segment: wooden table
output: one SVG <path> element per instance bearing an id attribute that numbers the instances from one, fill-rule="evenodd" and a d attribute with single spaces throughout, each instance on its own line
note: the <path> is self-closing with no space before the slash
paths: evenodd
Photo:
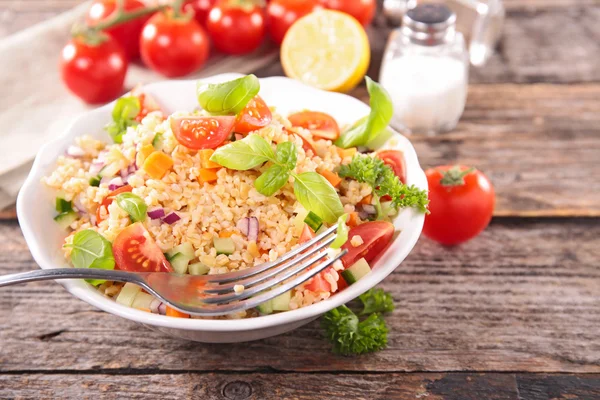
<path id="1" fill-rule="evenodd" d="M 472 71 L 467 108 L 456 131 L 436 137 L 411 137 L 424 167 L 459 162 L 477 166 L 491 177 L 497 191 L 497 208 L 491 225 L 477 240 L 450 250 L 422 238 L 410 256 L 381 286 L 395 295 L 396 311 L 386 319 L 391 327 L 389 348 L 378 353 L 354 358 L 334 357 L 316 322 L 284 335 L 252 343 L 219 345 L 178 341 L 97 310 L 67 294 L 58 284 L 40 283 L 0 290 L 0 398 L 59 398 L 336 399 L 564 399 L 599 399 L 600 395 L 600 161 L 600 0 L 506 0 L 507 19 L 500 49 L 485 69 Z M 0 0 L 0 34 L 6 35 L 70 8 L 77 0 Z M 36 268 L 11 210 L 0 224 L 0 269 L 3 274 Z M 379 18 L 370 31 L 373 53 L 370 75 L 376 78 L 387 31 Z M 279 64 L 256 73 L 262 76 L 283 74 Z M 366 92 L 363 86 L 352 93 L 364 100 Z"/>

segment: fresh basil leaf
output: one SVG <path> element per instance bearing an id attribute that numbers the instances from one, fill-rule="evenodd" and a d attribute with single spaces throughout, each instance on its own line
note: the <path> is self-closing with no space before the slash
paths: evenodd
<path id="1" fill-rule="evenodd" d="M 275 157 L 277 162 L 285 166 L 290 170 L 294 169 L 296 165 L 297 159 L 297 152 L 295 144 L 292 142 L 283 142 L 277 145 Z"/>
<path id="2" fill-rule="evenodd" d="M 306 210 L 311 211 L 318 215 L 321 219 L 329 223 L 335 223 L 340 216 L 345 213 L 339 197 L 333 186 L 322 176 L 315 172 L 305 172 L 295 176 L 294 187 L 295 196 L 300 203 Z"/>
<path id="3" fill-rule="evenodd" d="M 126 132 L 128 127 L 136 125 L 137 123 L 134 118 L 138 115 L 141 109 L 141 105 L 138 97 L 132 96 L 120 97 L 116 102 L 112 112 L 112 117 L 113 121 L 106 126 L 105 129 L 108 133 L 114 142 L 119 144 L 122 143 L 122 137 Z"/>
<path id="4" fill-rule="evenodd" d="M 214 115 L 235 115 L 242 111 L 249 101 L 258 94 L 260 87 L 258 79 L 255 75 L 252 74 L 227 82 L 215 84 L 206 84 L 198 81 L 197 90 L 197 95 L 199 103 L 203 109 Z"/>
<path id="5" fill-rule="evenodd" d="M 70 247 L 72 248 L 71 257 L 71 261 L 76 268 L 91 268 L 111 270 L 115 268 L 115 261 L 113 255 L 111 243 L 101 235 L 95 231 L 89 229 L 77 232 Z M 89 279 L 88 282 L 93 285 L 98 285 L 104 282 L 104 280 L 95 280 Z"/>
<path id="6" fill-rule="evenodd" d="M 147 206 L 142 198 L 130 192 L 125 192 L 127 193 L 122 193 L 116 196 L 117 203 L 122 209 L 128 213 L 130 217 L 133 222 L 143 222 L 146 218 Z"/>
<path id="7" fill-rule="evenodd" d="M 347 242 L 348 238 L 348 228 L 346 224 L 347 219 L 349 214 L 344 214 L 338 218 L 338 226 L 336 234 L 337 234 L 336 239 L 331 243 L 330 247 L 334 249 L 338 249 Z"/>
<path id="8" fill-rule="evenodd" d="M 367 87 L 370 97 L 370 103 L 371 111 L 367 118 L 361 120 L 351 128 L 345 132 L 336 140 L 335 144 L 339 147 L 346 148 L 365 145 L 376 138 L 380 132 L 384 130 L 388 125 L 393 115 L 393 105 L 390 97 L 385 89 L 368 77 L 366 77 Z"/>
<path id="9" fill-rule="evenodd" d="M 273 150 L 268 143 L 261 137 L 257 135 L 250 135 L 243 139 L 218 148 L 211 157 L 210 160 L 227 168 L 235 170 L 247 170 L 255 167 L 269 160 L 274 158 Z"/>
<path id="10" fill-rule="evenodd" d="M 258 191 L 260 193 L 266 196 L 271 196 L 287 183 L 289 179 L 290 174 L 289 170 L 284 167 L 277 165 L 271 165 L 262 175 L 256 179 L 255 183 L 255 187 Z"/>

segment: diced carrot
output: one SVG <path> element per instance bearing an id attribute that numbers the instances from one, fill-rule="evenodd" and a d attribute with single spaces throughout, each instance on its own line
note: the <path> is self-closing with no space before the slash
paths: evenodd
<path id="1" fill-rule="evenodd" d="M 155 151 L 147 157 L 143 165 L 143 169 L 154 179 L 162 179 L 168 171 L 172 168 L 174 163 L 172 158 L 166 154 L 159 151 Z"/>
<path id="2" fill-rule="evenodd" d="M 337 187 L 341 183 L 342 179 L 335 173 L 328 170 L 322 170 L 318 172 L 326 179 L 330 182 L 332 186 Z"/>
<path id="3" fill-rule="evenodd" d="M 258 247 L 256 242 L 254 241 L 249 241 L 248 243 L 247 250 L 250 254 L 252 256 L 256 258 L 260 257 L 262 255 L 261 254 Z"/>
<path id="4" fill-rule="evenodd" d="M 199 171 L 199 176 L 198 176 L 201 183 L 209 183 L 213 182 L 217 180 L 217 172 L 218 170 L 213 169 L 201 168 Z"/>
<path id="5" fill-rule="evenodd" d="M 190 315 L 179 311 L 175 309 L 168 306 L 166 306 L 166 315 L 169 316 L 179 318 L 190 318 Z"/>
<path id="6" fill-rule="evenodd" d="M 141 147 L 136 156 L 136 165 L 140 166 L 143 165 L 148 156 L 154 152 L 155 151 L 154 147 L 150 144 L 148 144 Z"/>
<path id="7" fill-rule="evenodd" d="M 349 227 L 354 227 L 358 225 L 359 223 L 359 217 L 357 212 L 351 212 L 348 217 L 347 222 L 346 222 Z"/>
<path id="8" fill-rule="evenodd" d="M 199 150 L 198 155 L 199 153 L 201 168 L 211 169 L 220 168 L 222 166 L 214 162 L 210 161 L 210 158 L 214 152 L 214 150 L 212 149 L 202 149 L 204 150 Z"/>
<path id="9" fill-rule="evenodd" d="M 337 147 L 336 148 L 337 152 L 341 159 L 342 158 L 343 159 L 347 157 L 353 157 L 357 152 L 357 148 L 355 147 L 345 149 Z"/>
<path id="10" fill-rule="evenodd" d="M 372 195 L 370 194 L 361 199 L 361 200 L 358 204 L 364 205 L 368 205 L 371 204 L 372 199 Z"/>
<path id="11" fill-rule="evenodd" d="M 224 230 L 220 232 L 219 235 L 220 238 L 228 238 L 235 234 L 237 232 L 230 230 Z"/>

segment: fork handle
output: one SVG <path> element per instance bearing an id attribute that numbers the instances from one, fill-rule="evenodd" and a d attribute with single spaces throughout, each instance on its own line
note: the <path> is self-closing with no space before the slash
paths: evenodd
<path id="1" fill-rule="evenodd" d="M 23 283 L 38 281 L 64 279 L 102 279 L 114 281 L 138 283 L 140 279 L 134 274 L 128 272 L 122 271 L 95 269 L 71 268 L 56 268 L 58 269 L 38 270 L 0 276 L 0 287 L 13 285 Z"/>

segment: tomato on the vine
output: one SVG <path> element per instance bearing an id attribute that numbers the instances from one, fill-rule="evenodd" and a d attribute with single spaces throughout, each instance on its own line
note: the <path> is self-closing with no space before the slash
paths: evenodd
<path id="1" fill-rule="evenodd" d="M 140 53 L 139 38 L 144 25 L 150 16 L 144 15 L 124 23 L 105 30 L 105 32 L 114 38 L 123 48 L 126 54 L 130 60 L 138 58 Z M 91 27 L 110 18 L 117 9 L 117 0 L 94 0 L 91 5 L 86 18 L 86 23 Z M 139 0 L 124 0 L 124 11 L 129 12 L 144 8 L 145 4 Z"/>
<path id="2" fill-rule="evenodd" d="M 376 0 L 321 0 L 321 2 L 326 8 L 340 11 L 349 14 L 355 18 L 364 26 L 369 25 L 375 14 L 377 4 Z"/>
<path id="3" fill-rule="evenodd" d="M 204 30 L 199 23 L 188 15 L 180 16 L 175 16 L 172 10 L 157 13 L 150 18 L 144 27 L 140 40 L 141 53 L 142 59 L 147 66 L 168 77 L 180 77 L 196 71 L 204 64 L 209 54 L 209 40 Z"/>
<path id="4" fill-rule="evenodd" d="M 429 208 L 430 214 L 426 215 L 423 232 L 427 237 L 445 245 L 454 245 L 465 242 L 476 236 L 486 228 L 492 218 L 495 202 L 494 188 L 489 180 L 482 172 L 463 166 L 444 166 L 436 168 L 428 169 L 426 173 L 429 187 Z"/>
<path id="5" fill-rule="evenodd" d="M 257 96 L 251 99 L 237 117 L 234 129 L 235 132 L 245 134 L 264 127 L 268 125 L 272 120 L 272 114 L 268 106 L 260 96 Z"/>
<path id="6" fill-rule="evenodd" d="M 282 44 L 286 32 L 293 23 L 301 17 L 317 9 L 322 8 L 317 0 L 271 0 L 267 7 L 267 24 L 270 36 L 277 44 Z"/>
<path id="7" fill-rule="evenodd" d="M 61 77 L 66 86 L 77 96 L 86 102 L 91 104 L 108 102 L 122 94 L 124 81 L 128 66 L 128 60 L 121 46 L 112 38 L 106 35 L 102 35 L 91 41 L 82 36 L 74 37 L 63 49 L 61 55 Z"/>
<path id="8" fill-rule="evenodd" d="M 194 13 L 194 17 L 198 23 L 205 27 L 209 12 L 215 4 L 216 0 L 189 0 L 185 3 L 183 8 L 184 12 L 190 12 L 190 11 Z"/>
<path id="9" fill-rule="evenodd" d="M 244 54 L 249 53 L 257 49 L 263 41 L 265 34 L 265 19 L 263 11 L 256 1 L 250 0 L 219 0 L 210 12 L 208 18 L 206 27 L 211 37 L 216 48 L 223 53 L 234 54 Z"/>
<path id="10" fill-rule="evenodd" d="M 171 118 L 171 127 L 174 135 L 179 143 L 186 147 L 194 150 L 207 149 L 213 149 L 218 147 L 229 138 L 233 129 L 236 118 L 233 116 L 195 116 L 191 117 Z"/>

